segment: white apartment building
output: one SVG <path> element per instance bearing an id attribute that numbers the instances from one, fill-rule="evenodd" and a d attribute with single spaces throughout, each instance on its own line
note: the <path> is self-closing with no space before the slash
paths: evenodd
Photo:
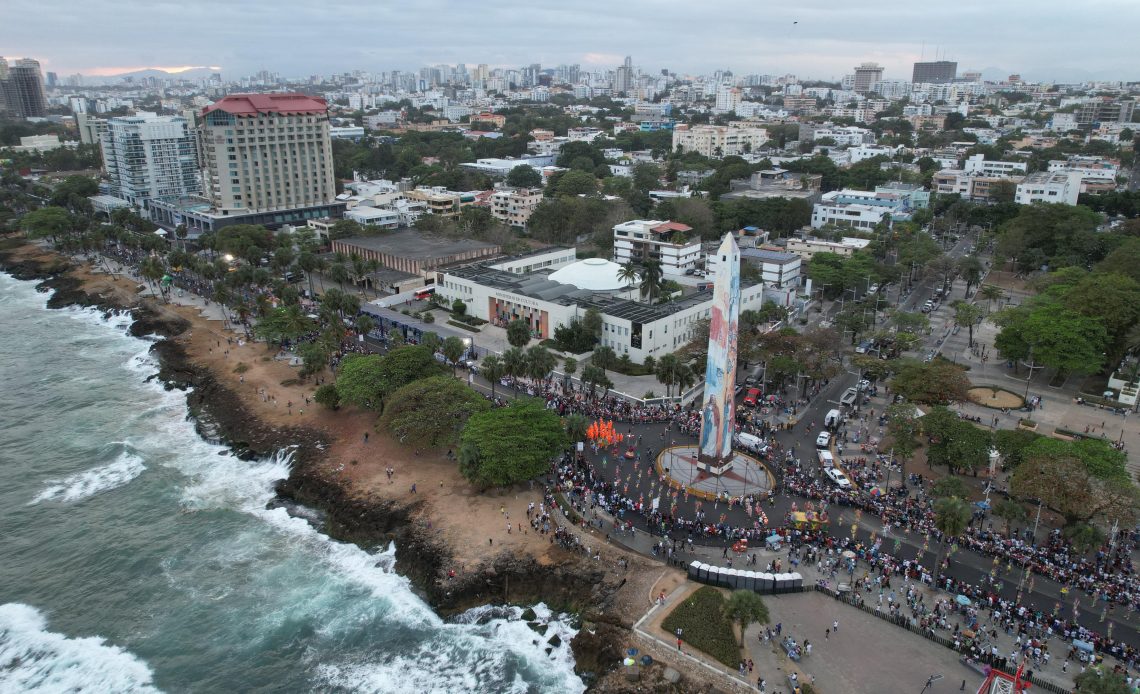
<path id="1" fill-rule="evenodd" d="M 831 253 L 847 257 L 869 246 L 872 241 L 868 239 L 844 237 L 840 242 L 831 242 L 813 238 L 808 239 L 788 238 L 786 249 L 789 253 L 793 253 L 808 261 L 817 253 Z"/>
<path id="2" fill-rule="evenodd" d="M 345 212 L 345 218 L 355 221 L 364 226 L 376 227 L 386 229 L 396 229 L 400 227 L 400 213 L 393 209 L 385 209 L 361 205 L 353 208 Z"/>
<path id="3" fill-rule="evenodd" d="M 989 200 L 994 184 L 1004 181 L 1018 183 L 1022 180 L 1023 176 L 987 176 L 954 169 L 946 169 L 935 174 L 932 179 L 932 189 L 939 194 L 959 194 L 963 199 L 974 200 Z"/>
<path id="4" fill-rule="evenodd" d="M 1040 172 L 1029 175 L 1017 186 L 1015 200 L 1018 204 L 1031 204 L 1037 202 L 1054 203 L 1070 205 L 1076 205 L 1080 191 L 1082 175 L 1078 172 Z"/>
<path id="5" fill-rule="evenodd" d="M 324 99 L 298 94 L 274 94 L 230 94 L 203 110 L 203 122 L 199 132 L 206 170 L 207 194 L 213 206 L 223 216 L 230 216 L 320 206 L 333 202 L 336 195 L 327 104 Z"/>
<path id="6" fill-rule="evenodd" d="M 741 101 L 741 90 L 738 88 L 729 84 L 720 84 L 717 89 L 714 108 L 714 113 L 724 113 L 735 112 Z"/>
<path id="7" fill-rule="evenodd" d="M 801 279 L 803 259 L 798 254 L 757 248 L 745 248 L 740 250 L 742 262 L 750 262 L 760 267 L 763 284 L 767 287 L 780 288 L 798 288 Z M 710 256 L 710 261 L 716 256 Z"/>
<path id="8" fill-rule="evenodd" d="M 514 189 L 498 190 L 491 195 L 491 213 L 494 218 L 510 226 L 525 228 L 534 211 L 542 201 L 543 197 L 542 189 L 535 189 L 520 188 Z"/>
<path id="9" fill-rule="evenodd" d="M 148 200 L 199 194 L 202 186 L 197 145 L 187 119 L 180 116 L 158 116 L 154 114 L 143 114 L 109 119 L 101 135 L 104 165 L 110 180 L 114 196 L 127 201 L 137 207 L 143 207 Z"/>
<path id="10" fill-rule="evenodd" d="M 867 230 L 871 230 L 882 221 L 884 215 L 890 215 L 890 210 L 882 207 L 865 204 L 853 203 L 821 202 L 814 205 L 810 224 L 812 228 L 817 229 L 830 224 L 840 227 Z"/>
<path id="11" fill-rule="evenodd" d="M 983 154 L 976 154 L 967 158 L 964 163 L 963 170 L 967 173 L 978 175 L 996 177 L 1005 177 L 1027 173 L 1027 162 L 986 160 Z"/>
<path id="12" fill-rule="evenodd" d="M 1052 173 L 1065 172 L 1075 172 L 1080 174 L 1081 178 L 1082 192 L 1087 192 L 1088 186 L 1099 187 L 1116 187 L 1116 178 L 1119 173 L 1119 162 L 1098 157 L 1082 156 L 1073 156 L 1066 160 L 1050 160 L 1048 164 L 1048 171 Z"/>
<path id="13" fill-rule="evenodd" d="M 834 139 L 836 146 L 851 147 L 866 145 L 873 145 L 876 139 L 873 131 L 855 126 L 836 126 L 828 124 L 817 126 L 810 124 L 801 124 L 799 130 L 799 140 L 815 140 L 826 138 Z"/>
<path id="14" fill-rule="evenodd" d="M 655 220 L 632 220 L 613 227 L 614 239 L 614 261 L 620 264 L 639 263 L 645 260 L 655 260 L 661 263 L 663 275 L 683 275 L 689 270 L 697 269 L 701 254 L 701 245 L 699 237 L 691 236 L 692 228 L 676 222 Z"/>
<path id="15" fill-rule="evenodd" d="M 851 147 L 847 149 L 850 163 L 853 164 L 876 157 L 884 156 L 890 158 L 894 157 L 897 152 L 897 148 L 881 145 L 863 145 L 855 147 Z"/>
<path id="16" fill-rule="evenodd" d="M 735 121 L 727 126 L 678 124 L 674 127 L 672 145 L 675 151 L 679 146 L 684 151 L 695 151 L 704 156 L 712 158 L 734 155 L 740 155 L 757 149 L 768 140 L 766 129 Z"/>

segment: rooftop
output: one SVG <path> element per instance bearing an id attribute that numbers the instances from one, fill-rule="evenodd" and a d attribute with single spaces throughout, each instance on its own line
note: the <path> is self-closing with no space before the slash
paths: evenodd
<path id="1" fill-rule="evenodd" d="M 758 260 L 769 263 L 784 264 L 800 260 L 800 256 L 793 253 L 753 248 L 745 248 L 740 251 L 743 258 Z"/>
<path id="2" fill-rule="evenodd" d="M 326 113 L 329 108 L 325 99 L 301 94 L 234 94 L 226 96 L 202 110 L 202 116 L 216 110 L 221 110 L 234 115 L 247 116 L 265 113 L 291 114 Z"/>
<path id="3" fill-rule="evenodd" d="M 421 259 L 437 259 L 472 250 L 494 249 L 496 245 L 470 239 L 451 239 L 443 236 L 429 235 L 414 229 L 395 230 L 378 236 L 352 237 L 338 240 L 339 243 L 381 253 Z"/>

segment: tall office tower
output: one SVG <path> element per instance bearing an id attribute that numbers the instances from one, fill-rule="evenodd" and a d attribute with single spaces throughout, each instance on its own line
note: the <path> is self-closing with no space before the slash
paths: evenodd
<path id="1" fill-rule="evenodd" d="M 876 82 L 881 81 L 884 69 L 876 63 L 864 63 L 854 68 L 854 81 L 853 90 L 857 93 L 869 93 Z"/>
<path id="2" fill-rule="evenodd" d="M 202 111 L 203 122 L 198 130 L 205 171 L 206 193 L 220 215 L 235 215 L 309 207 L 330 204 L 336 196 L 327 102 L 323 98 L 295 94 L 239 94 L 226 96 Z"/>
<path id="3" fill-rule="evenodd" d="M 21 59 L 9 64 L 0 57 L 0 63 L 5 64 L 0 70 L 0 90 L 3 94 L 0 100 L 9 115 L 18 118 L 41 117 L 46 116 L 47 104 L 42 75 L 39 62 L 32 59 Z"/>
<path id="4" fill-rule="evenodd" d="M 944 83 L 953 81 L 957 74 L 957 63 L 950 61 L 934 61 L 932 62 L 917 62 L 913 64 L 912 83 Z"/>
<path id="5" fill-rule="evenodd" d="M 108 119 L 100 135 L 105 167 L 116 196 L 142 207 L 151 199 L 175 198 L 201 192 L 201 186 L 198 150 L 195 135 L 186 118 L 179 116 L 157 116 L 153 114 L 142 114 Z"/>
<path id="6" fill-rule="evenodd" d="M 57 73 L 48 71 L 46 74 L 46 84 L 47 88 L 55 88 L 59 82 Z"/>
<path id="7" fill-rule="evenodd" d="M 616 69 L 614 80 L 612 87 L 615 95 L 627 94 L 633 88 L 633 70 L 631 57 L 627 56 L 624 61 L 624 64 Z"/>

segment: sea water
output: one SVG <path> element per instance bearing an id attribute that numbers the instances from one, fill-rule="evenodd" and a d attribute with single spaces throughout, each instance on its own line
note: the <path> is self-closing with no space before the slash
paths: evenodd
<path id="1" fill-rule="evenodd" d="M 92 309 L 49 310 L 34 284 L 0 274 L 0 692 L 304 692 L 582 692 L 568 646 L 574 632 L 564 617 L 537 605 L 536 612 L 549 627 L 542 637 L 520 619 L 521 610 L 480 608 L 452 620 L 441 620 L 393 570 L 394 550 L 371 552 L 329 539 L 305 520 L 278 508 L 268 509 L 274 483 L 289 474 L 289 449 L 261 461 L 245 462 L 199 437 L 188 417 L 184 393 L 166 390 L 151 378 L 158 368 L 148 351 L 153 342 L 128 336 L 129 317 L 106 317 Z M 556 633 L 562 641 L 556 648 L 547 643 Z"/>

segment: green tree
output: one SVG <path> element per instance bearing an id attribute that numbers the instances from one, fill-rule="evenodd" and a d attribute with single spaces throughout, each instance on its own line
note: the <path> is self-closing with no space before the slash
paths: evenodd
<path id="1" fill-rule="evenodd" d="M 454 336 L 450 336 L 442 342 L 442 352 L 445 358 L 452 366 L 454 376 L 456 365 L 466 350 L 466 346 L 461 338 Z"/>
<path id="2" fill-rule="evenodd" d="M 968 330 L 968 345 L 971 349 L 974 344 L 974 327 L 984 314 L 980 306 L 960 300 L 953 303 L 954 313 L 954 322 L 957 327 L 966 327 Z"/>
<path id="3" fill-rule="evenodd" d="M 667 397 L 672 397 L 672 387 L 677 381 L 677 375 L 682 363 L 674 353 L 668 353 L 657 360 L 655 371 L 656 378 L 662 385 L 666 386 L 667 392 Z"/>
<path id="4" fill-rule="evenodd" d="M 546 408 L 542 402 L 531 398 L 515 399 L 508 407 L 497 408 L 475 414 L 469 418 L 460 438 L 459 455 L 460 472 L 472 483 L 481 487 L 504 486 L 530 479 L 549 470 L 551 460 L 563 450 L 567 443 L 566 434 L 559 418 L 555 412 Z"/>
<path id="5" fill-rule="evenodd" d="M 960 421 L 947 445 L 947 453 L 950 466 L 954 471 L 975 471 L 985 468 L 988 464 L 990 452 L 993 447 L 993 442 L 991 432 L 966 421 Z"/>
<path id="6" fill-rule="evenodd" d="M 909 403 L 897 403 L 887 406 L 885 413 L 887 420 L 887 430 L 891 437 L 891 446 L 895 453 L 906 462 L 913 457 L 918 445 L 917 437 L 920 430 L 919 422 L 915 406 Z"/>
<path id="7" fill-rule="evenodd" d="M 326 383 L 318 387 L 314 393 L 313 399 L 319 404 L 329 409 L 335 410 L 339 408 L 340 398 L 336 385 L 330 383 Z"/>
<path id="8" fill-rule="evenodd" d="M 1000 499 L 995 504 L 992 512 L 994 516 L 1003 519 L 1005 526 L 1005 533 L 1008 537 L 1011 533 L 1011 527 L 1013 523 L 1020 523 L 1025 521 L 1027 517 L 1026 510 L 1022 504 L 1012 499 Z"/>
<path id="9" fill-rule="evenodd" d="M 1103 530 L 1096 526 L 1088 523 L 1079 523 L 1065 527 L 1063 534 L 1080 554 L 1086 554 L 1103 546 L 1107 538 Z"/>
<path id="10" fill-rule="evenodd" d="M 942 359 L 936 359 L 928 363 L 923 363 L 916 360 L 903 360 L 891 382 L 892 391 L 904 396 L 909 402 L 937 405 L 966 401 L 970 384 L 964 370 L 956 364 Z"/>
<path id="11" fill-rule="evenodd" d="M 1124 674 L 1107 670 L 1104 665 L 1090 667 L 1077 675 L 1074 681 L 1076 686 L 1075 691 L 1079 694 L 1131 694 L 1132 690 L 1128 685 Z"/>
<path id="12" fill-rule="evenodd" d="M 573 196 L 594 194 L 597 190 L 597 181 L 593 174 L 585 171 L 575 170 L 571 170 L 562 175 L 557 184 L 557 194 L 560 196 Z"/>
<path id="13" fill-rule="evenodd" d="M 930 489 L 930 495 L 937 499 L 952 497 L 963 499 L 968 497 L 968 489 L 965 483 L 959 477 L 946 477 L 937 481 Z"/>
<path id="14" fill-rule="evenodd" d="M 353 237 L 361 236 L 364 232 L 363 226 L 354 220 L 346 219 L 341 219 L 334 223 L 330 228 L 328 234 L 330 241 Z"/>
<path id="15" fill-rule="evenodd" d="M 491 409 L 488 401 L 462 382 L 448 376 L 434 376 L 409 383 L 396 390 L 388 400 L 379 424 L 390 431 L 402 443 L 407 442 L 419 446 L 453 446 L 458 442 L 460 433 L 471 415 Z"/>
<path id="16" fill-rule="evenodd" d="M 744 633 L 752 623 L 766 624 L 770 621 L 769 612 L 760 595 L 751 590 L 734 590 L 724 604 L 722 613 L 725 618 L 736 623 L 740 629 L 740 647 L 744 648 Z"/>
<path id="17" fill-rule="evenodd" d="M 537 188 L 541 187 L 543 182 L 541 174 L 532 167 L 528 165 L 518 165 L 511 169 L 506 178 L 506 183 L 510 186 L 520 188 Z"/>
<path id="18" fill-rule="evenodd" d="M 1023 462 L 1026 449 L 1034 443 L 1041 436 L 1032 431 L 1021 429 L 1000 429 L 994 432 L 994 445 L 1002 459 L 1003 465 L 1006 469 L 1015 470 Z"/>
<path id="19" fill-rule="evenodd" d="M 595 339 L 600 338 L 602 332 L 603 322 L 603 318 L 601 312 L 596 308 L 591 307 L 587 309 L 582 318 L 582 326 L 585 331 Z"/>
<path id="20" fill-rule="evenodd" d="M 1106 441 L 1095 439 L 1065 441 L 1041 436 L 1023 451 L 1024 460 L 1010 478 L 1010 490 L 1019 496 L 1040 499 L 1043 503 L 1063 516 L 1067 524 L 1086 523 L 1094 519 L 1131 523 L 1135 516 L 1140 493 L 1126 470 L 1124 453 L 1116 450 Z"/>
<path id="21" fill-rule="evenodd" d="M 373 410 L 382 410 L 385 399 L 396 390 L 413 381 L 444 373 L 446 369 L 435 360 L 430 350 L 422 346 L 402 346 L 392 350 L 386 355 L 348 355 L 342 363 L 337 382 L 338 391 L 343 401 Z"/>
<path id="22" fill-rule="evenodd" d="M 531 332 L 528 322 L 522 319 L 513 319 L 507 325 L 506 330 L 508 342 L 514 347 L 520 348 L 528 344 L 531 339 Z"/>
<path id="23" fill-rule="evenodd" d="M 30 238 L 47 238 L 56 243 L 74 228 L 75 220 L 67 210 L 61 207 L 46 207 L 27 213 L 21 220 L 21 226 Z"/>
<path id="24" fill-rule="evenodd" d="M 287 340 L 294 340 L 314 330 L 317 324 L 306 315 L 299 304 L 279 307 L 261 318 L 255 327 L 254 333 L 268 342 L 282 343 Z"/>
<path id="25" fill-rule="evenodd" d="M 1108 337 L 1105 327 L 1098 321 L 1066 307 L 1054 299 L 1042 296 L 1033 301 L 1031 305 L 1007 309 L 996 314 L 996 321 L 1001 329 L 993 344 L 1004 358 L 1016 360 L 1029 359 L 1030 354 L 1035 361 L 1064 373 L 1093 373 L 1103 365 Z"/>
<path id="26" fill-rule="evenodd" d="M 563 365 L 563 369 L 567 382 L 572 378 L 577 371 L 578 367 L 578 360 L 572 357 L 566 357 Z"/>
<path id="27" fill-rule="evenodd" d="M 452 302 L 451 309 L 454 314 L 458 316 L 462 316 L 466 314 L 467 308 L 467 304 L 462 300 L 457 298 Z"/>
<path id="28" fill-rule="evenodd" d="M 520 378 L 525 376 L 527 367 L 525 352 L 519 347 L 511 347 L 502 354 L 503 362 L 506 375 L 512 378 Z"/>
<path id="29" fill-rule="evenodd" d="M 594 396 L 597 385 L 607 389 L 612 387 L 612 383 L 603 369 L 596 365 L 591 363 L 586 365 L 582 370 L 581 380 L 583 385 L 587 385 L 590 389 L 591 396 Z"/>

